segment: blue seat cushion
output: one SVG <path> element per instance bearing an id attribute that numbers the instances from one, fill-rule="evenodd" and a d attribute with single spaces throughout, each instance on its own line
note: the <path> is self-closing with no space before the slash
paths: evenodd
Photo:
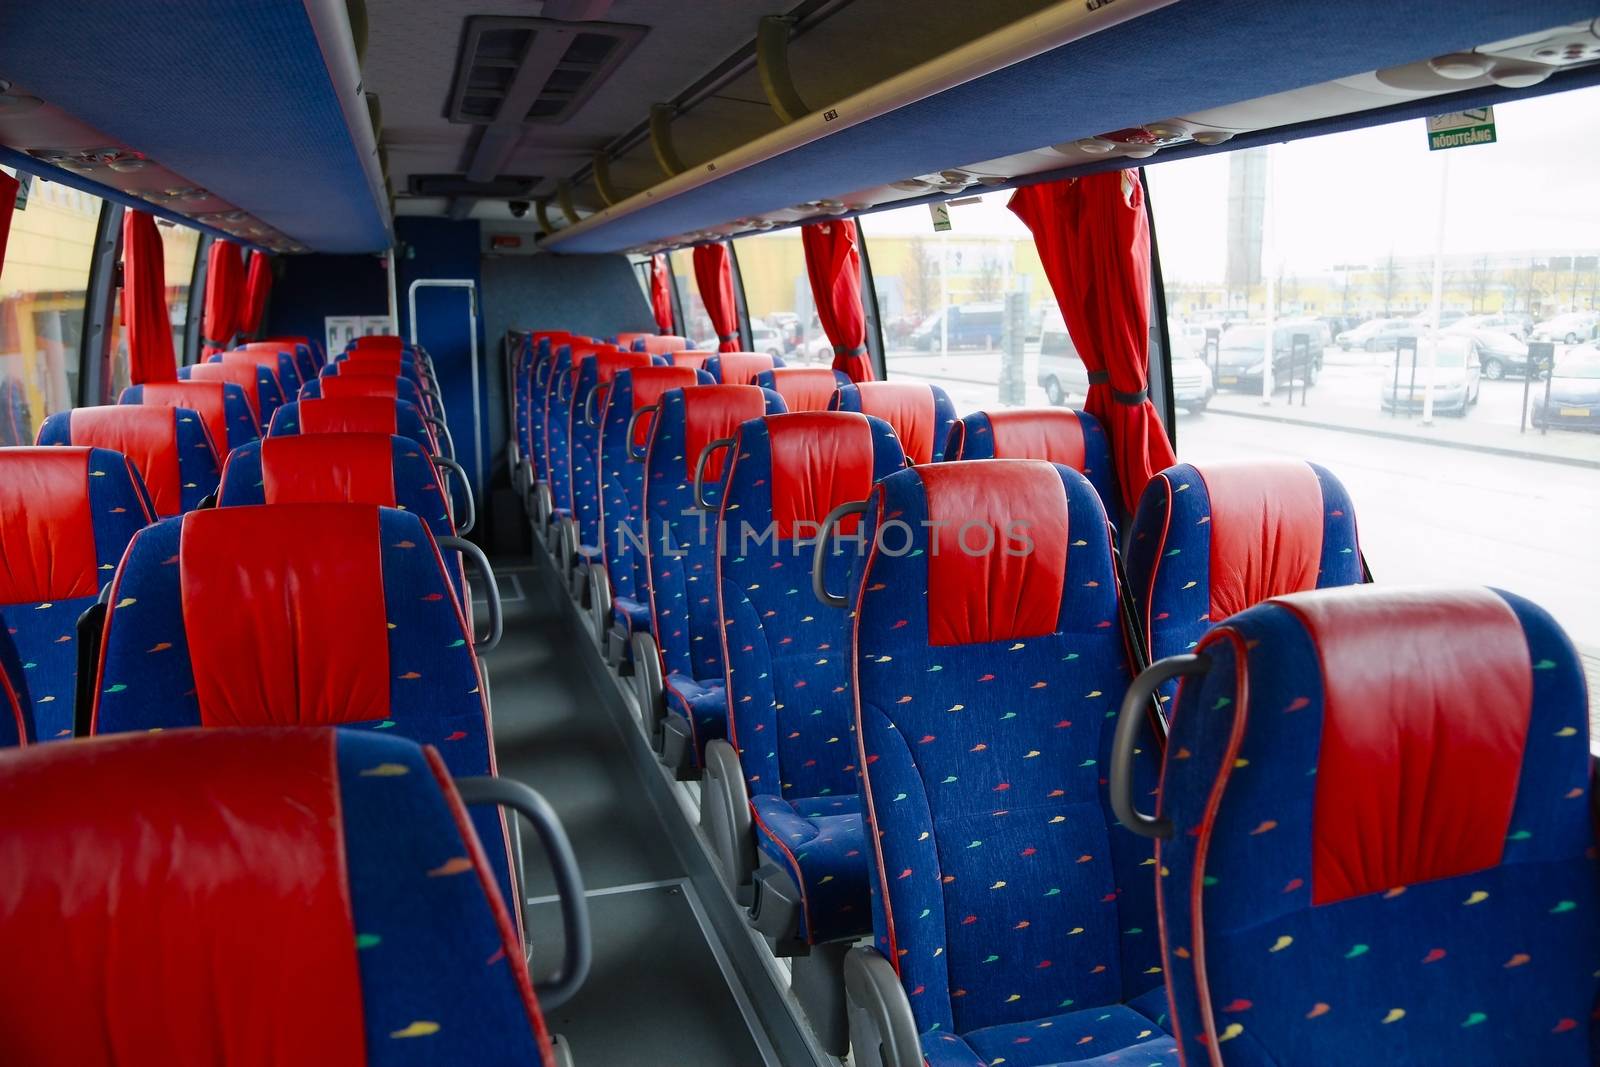
<path id="1" fill-rule="evenodd" d="M 813 944 L 836 939 L 857 937 L 871 931 L 866 841 L 859 794 L 788 799 L 762 793 L 751 798 L 758 849 L 787 872 L 800 889 L 802 905 L 798 933 L 799 939 Z"/>
<path id="2" fill-rule="evenodd" d="M 920 1036 L 928 1067 L 974 1067 L 979 1064 L 1013 1067 L 1051 1067 L 1058 1064 L 1073 1064 L 1077 1067 L 1168 1067 L 1179 1062 L 1174 1041 L 1162 1027 L 1138 1009 L 1149 998 L 1148 994 L 1129 1004 L 1080 1009 L 1040 1019 L 985 1027 L 962 1035 L 929 1032 Z M 1165 1008 L 1165 989 L 1156 989 L 1162 1012 Z"/>
<path id="3" fill-rule="evenodd" d="M 726 739 L 728 719 L 726 689 L 722 679 L 698 680 L 680 673 L 670 673 L 664 681 L 667 714 L 686 720 L 688 725 L 694 757 L 692 766 L 703 767 L 705 747 L 713 740 Z"/>
<path id="4" fill-rule="evenodd" d="M 648 632 L 650 625 L 650 609 L 648 603 L 621 596 L 613 596 L 613 618 L 619 623 L 624 623 L 629 633 Z"/>

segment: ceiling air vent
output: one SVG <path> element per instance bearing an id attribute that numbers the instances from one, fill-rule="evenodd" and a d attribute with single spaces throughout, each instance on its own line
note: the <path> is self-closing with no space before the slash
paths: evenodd
<path id="1" fill-rule="evenodd" d="M 647 26 L 598 22 L 574 22 L 537 18 L 477 16 L 468 18 L 446 118 L 454 122 L 481 125 L 563 122 L 574 114 L 648 31 Z"/>

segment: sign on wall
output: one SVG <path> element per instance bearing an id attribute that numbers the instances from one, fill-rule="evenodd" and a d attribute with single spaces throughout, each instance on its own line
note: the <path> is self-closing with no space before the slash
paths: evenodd
<path id="1" fill-rule="evenodd" d="M 1492 106 L 1431 116 L 1426 119 L 1430 150 L 1434 151 L 1496 142 L 1496 128 Z"/>
<path id="2" fill-rule="evenodd" d="M 394 320 L 387 315 L 375 316 L 325 316 L 325 337 L 326 351 L 330 353 L 342 352 L 352 340 L 358 337 L 382 334 L 392 334 L 396 332 Z"/>

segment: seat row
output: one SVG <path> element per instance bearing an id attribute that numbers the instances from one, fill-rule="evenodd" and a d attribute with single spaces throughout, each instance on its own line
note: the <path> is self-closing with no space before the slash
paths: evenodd
<path id="1" fill-rule="evenodd" d="M 1304 462 L 1181 465 L 1158 474 L 1128 510 L 1114 489 L 1105 435 L 1087 414 L 1059 411 L 982 411 L 959 420 L 934 385 L 821 382 L 822 372 L 765 367 L 748 381 L 728 382 L 727 355 L 685 354 L 675 338 L 618 346 L 557 333 L 529 335 L 515 363 L 516 464 L 535 520 L 569 570 L 658 750 L 678 778 L 700 778 L 701 827 L 735 897 L 778 955 L 794 957 L 795 991 L 825 1046 L 895 1063 L 1044 1065 L 1062 1062 L 1329 1062 L 1334 1049 L 1373 1049 L 1363 1062 L 1579 1063 L 1600 943 L 1595 926 L 1584 697 L 1574 654 L 1547 616 L 1507 593 L 1410 593 L 1369 585 L 1350 498 L 1329 470 Z M 1417 960 L 1462 956 L 1451 988 L 1467 993 L 1532 957 L 1525 946 L 1491 962 L 1469 948 L 1487 911 L 1440 911 L 1462 877 L 1482 884 L 1461 896 L 1473 908 L 1504 889 L 1519 938 L 1567 946 L 1548 970 L 1530 971 L 1493 1040 L 1476 1027 L 1496 1013 L 1478 1004 L 1446 1035 L 1436 1000 L 1369 1013 L 1372 1000 L 1448 972 L 1411 972 L 1405 953 L 1375 952 L 1365 925 L 1433 921 L 1405 935 L 1437 940 Z M 1264 715 L 1289 715 L 1311 748 L 1288 754 L 1262 726 L 1264 782 L 1244 789 L 1242 704 L 1265 688 Z M 1570 885 L 1549 911 L 1506 842 L 1558 820 L 1545 851 Z M 1519 770 L 1548 725 L 1565 741 L 1557 791 L 1519 792 Z M 1469 601 L 1513 656 L 1451 654 L 1423 670 L 1424 649 L 1462 648 L 1457 612 Z M 1338 724 L 1347 744 L 1318 750 L 1319 684 L 1347 687 Z M 1195 855 L 1196 839 L 1221 842 L 1214 802 L 1230 787 L 1249 800 L 1224 850 Z M 1491 766 L 1499 785 L 1483 835 L 1469 783 Z M 1424 911 L 1380 905 L 1414 882 L 1439 880 Z M 1288 1013 L 1304 973 L 1327 983 L 1325 998 Z M 1171 656 L 1208 665 L 1204 685 L 1177 686 Z M 1349 931 L 1351 959 L 1369 957 L 1358 974 L 1329 963 L 1336 939 Z M 1172 848 L 1186 849 L 1185 890 L 1168 890 Z M 1359 803 L 1371 763 L 1383 765 L 1379 803 Z M 1200 927 L 1216 920 L 1228 948 L 1200 953 Z M 1558 672 L 1547 709 L 1532 695 L 1544 669 Z M 1448 709 L 1474 693 L 1486 694 L 1459 728 Z M 1550 1019 L 1539 990 L 1570 981 Z M 1273 681 L 1245 686 L 1243 659 Z M 1226 1001 L 1208 997 L 1208 983 L 1242 992 Z M 1159 795 L 1163 819 L 1138 814 Z M 1252 856 L 1281 859 L 1265 876 Z M 1273 1020 L 1247 1014 L 1270 1001 Z"/>
<path id="2" fill-rule="evenodd" d="M 484 567 L 492 630 L 498 631 L 497 594 L 480 550 L 459 539 L 420 412 L 434 401 L 427 358 L 394 340 L 377 373 L 366 373 L 368 342 L 340 355 L 273 414 L 270 436 L 233 447 L 211 502 L 186 498 L 166 517 L 147 484 L 214 439 L 202 407 L 163 408 L 153 389 L 71 426 L 102 445 L 0 449 L 0 545 L 8 562 L 0 649 L 18 751 L 0 755 L 0 792 L 10 800 L 0 926 L 54 952 L 47 1010 L 20 993 L 0 1010 L 11 1047 L 30 1050 L 97 997 L 126 997 L 132 973 L 118 964 L 103 976 L 80 965 L 105 954 L 104 939 L 144 938 L 167 963 L 164 980 L 139 989 L 148 1013 L 116 1011 L 63 1060 L 21 1055 L 30 1062 L 230 1059 L 238 1043 L 281 1033 L 272 1047 L 304 1050 L 307 1061 L 364 1048 L 369 1062 L 558 1062 L 538 1008 L 570 997 L 589 965 L 581 881 L 558 821 L 535 793 L 496 776 L 488 690 L 461 561 L 464 552 Z M 520 834 L 503 805 L 531 820 L 547 845 L 567 927 L 561 971 L 534 985 L 527 974 Z M 248 365 L 267 386 L 303 372 L 289 352 L 271 347 L 203 366 Z M 188 988 L 202 990 L 216 1014 L 190 1039 L 176 1017 L 195 1014 Z M 372 389 L 337 397 L 335 383 L 370 381 Z M 181 850 L 188 882 L 162 873 Z M 155 436 L 152 414 L 187 436 Z M 93 863 L 53 863 L 69 847 Z M 408 410 L 418 437 L 396 435 Z M 118 848 L 137 826 L 138 849 Z M 421 379 L 414 401 L 396 395 Z M 174 961 L 170 937 L 189 947 Z M 236 921 L 243 901 L 253 921 Z"/>

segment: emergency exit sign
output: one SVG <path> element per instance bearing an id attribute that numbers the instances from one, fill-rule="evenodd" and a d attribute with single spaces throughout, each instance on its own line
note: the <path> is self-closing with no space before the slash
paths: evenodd
<path id="1" fill-rule="evenodd" d="M 1433 116 L 1426 118 L 1430 150 L 1440 150 L 1492 143 L 1497 141 L 1493 107 L 1485 107 Z"/>

